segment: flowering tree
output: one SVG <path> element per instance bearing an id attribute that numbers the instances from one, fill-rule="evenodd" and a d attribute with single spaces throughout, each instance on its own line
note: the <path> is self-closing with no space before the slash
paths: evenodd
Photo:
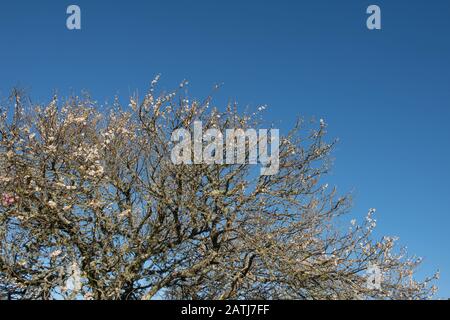
<path id="1" fill-rule="evenodd" d="M 235 105 L 229 105 L 223 113 L 212 107 L 211 97 L 203 101 L 190 101 L 178 90 L 168 94 L 155 95 L 155 80 L 143 99 L 133 96 L 127 107 L 118 103 L 104 111 L 88 97 L 74 97 L 60 103 L 55 96 L 47 106 L 33 105 L 15 90 L 11 99 L 0 108 L 0 294 L 13 299 L 150 299 L 156 297 L 194 299 L 427 299 L 433 292 L 432 277 L 420 282 L 412 278 L 419 260 L 394 247 L 395 238 L 372 239 L 371 233 L 375 225 L 372 209 L 362 223 L 351 222 L 345 227 L 339 227 L 349 206 L 349 197 L 338 195 L 322 181 L 329 167 L 329 155 L 334 143 L 325 141 L 326 125 L 323 121 L 309 129 L 301 120 L 280 142 L 278 175 L 259 176 L 250 164 L 174 164 L 171 160 L 171 133 L 178 128 L 191 128 L 194 121 L 200 120 L 206 128 L 255 128 L 260 126 L 260 113 L 252 114 L 239 113 Z M 369 286 L 365 271 L 375 265 L 382 275 L 379 286 Z"/>

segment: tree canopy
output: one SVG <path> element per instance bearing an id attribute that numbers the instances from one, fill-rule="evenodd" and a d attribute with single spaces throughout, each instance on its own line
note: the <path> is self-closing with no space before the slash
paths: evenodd
<path id="1" fill-rule="evenodd" d="M 326 141 L 326 122 L 313 123 L 299 121 L 293 129 L 280 137 L 279 154 L 279 172 L 274 175 L 259 175 L 251 164 L 174 164 L 171 160 L 171 133 L 180 128 L 192 129 L 194 121 L 202 121 L 204 128 L 229 129 L 261 128 L 261 112 L 242 112 L 232 102 L 221 110 L 213 106 L 211 96 L 203 100 L 188 99 L 183 89 L 157 95 L 154 81 L 145 96 L 132 96 L 124 107 L 118 100 L 108 108 L 98 106 L 89 96 L 75 97 L 60 101 L 55 96 L 46 106 L 33 103 L 18 91 L 14 91 L 10 99 L 0 107 L 0 293 L 12 299 L 149 299 L 158 297 L 174 299 L 421 299 L 430 297 L 435 289 L 432 283 L 436 275 L 419 282 L 414 276 L 420 260 L 395 245 L 395 237 L 376 239 L 372 234 L 375 224 L 374 209 L 360 222 L 346 220 L 345 215 L 350 207 L 350 196 L 339 194 L 323 181 L 330 167 L 330 156 L 336 141 Z M 383 275 L 378 288 L 368 286 L 366 271 L 375 265 Z"/>

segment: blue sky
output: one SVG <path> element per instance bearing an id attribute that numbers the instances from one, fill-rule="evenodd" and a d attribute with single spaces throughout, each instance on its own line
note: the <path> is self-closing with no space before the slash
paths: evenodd
<path id="1" fill-rule="evenodd" d="M 218 102 L 236 98 L 241 106 L 268 104 L 267 118 L 287 129 L 296 116 L 324 118 L 329 125 L 330 136 L 339 138 L 334 169 L 328 179 L 342 192 L 353 191 L 355 199 L 353 215 L 363 217 L 370 207 L 377 208 L 378 234 L 397 235 L 410 252 L 425 258 L 420 276 L 441 269 L 440 297 L 450 297 L 450 195 L 449 145 L 450 131 L 450 3 L 446 0 L 424 1 L 354 1 L 316 0 L 302 1 L 208 0 L 184 1 L 164 0 L 140 1 L 136 0 L 118 1 L 91 0 L 55 1 L 31 1 L 17 0 L 0 3 L 0 95 L 6 97 L 13 86 L 26 88 L 35 101 L 47 101 L 56 90 L 64 96 L 87 88 L 99 102 L 111 101 L 116 94 L 126 97 L 137 89 L 144 90 L 157 72 L 162 74 L 161 88 L 172 88 L 185 78 L 190 81 L 190 93 L 200 99 L 208 94 L 215 83 L 225 83 L 217 96 Z M 71 4 L 80 5 L 82 13 L 82 31 L 69 31 L 66 27 L 66 7 Z M 380 5 L 382 12 L 382 31 L 369 31 L 366 27 L 366 8 L 371 4 Z"/>

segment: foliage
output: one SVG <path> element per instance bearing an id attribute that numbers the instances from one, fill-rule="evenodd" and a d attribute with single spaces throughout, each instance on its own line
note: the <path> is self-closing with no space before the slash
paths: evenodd
<path id="1" fill-rule="evenodd" d="M 105 113 L 88 97 L 74 97 L 60 103 L 56 97 L 46 106 L 32 104 L 16 90 L 0 111 L 0 293 L 15 299 L 83 298 L 88 299 L 150 299 L 156 297 L 194 299 L 416 299 L 429 298 L 435 289 L 431 285 L 434 276 L 420 283 L 412 278 L 420 259 L 406 257 L 406 251 L 394 249 L 395 238 L 385 237 L 377 241 L 371 235 L 375 223 L 372 210 L 360 226 L 354 221 L 346 228 L 337 227 L 351 204 L 348 196 L 339 196 L 322 181 L 329 168 L 329 160 L 334 144 L 325 141 L 326 125 L 323 121 L 311 130 L 301 121 L 280 141 L 280 172 L 272 176 L 257 176 L 251 164 L 175 165 L 170 161 L 171 133 L 178 128 L 191 128 L 194 121 L 201 120 L 206 128 L 254 128 L 259 126 L 259 114 L 241 114 L 232 103 L 222 113 L 213 107 L 210 96 L 204 101 L 189 101 L 179 90 L 158 96 L 155 92 L 156 79 L 143 99 L 131 97 L 129 106 L 121 107 L 118 101 Z M 379 267 L 383 274 L 381 289 L 368 288 L 365 271 L 371 264 Z"/>

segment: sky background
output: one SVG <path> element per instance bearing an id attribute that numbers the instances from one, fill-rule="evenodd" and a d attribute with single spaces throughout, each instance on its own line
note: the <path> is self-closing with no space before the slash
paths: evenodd
<path id="1" fill-rule="evenodd" d="M 340 140 L 334 155 L 336 162 L 328 179 L 341 193 L 354 192 L 354 208 L 351 215 L 363 218 L 369 208 L 377 208 L 378 235 L 396 235 L 409 251 L 425 259 L 418 276 L 430 275 L 439 268 L 441 273 L 439 297 L 450 298 L 450 171 L 449 167 L 450 145 L 450 2 L 446 0 L 347 1 L 323 0 L 296 1 L 214 0 L 177 1 L 172 0 L 126 1 L 81 0 L 67 1 L 32 1 L 17 0 L 0 2 L 0 97 L 6 98 L 14 86 L 25 88 L 35 102 L 47 102 L 56 91 L 65 96 L 87 89 L 99 103 L 112 100 L 116 94 L 126 98 L 137 89 L 142 93 L 156 74 L 162 73 L 161 89 L 173 89 L 184 79 L 189 79 L 190 95 L 201 99 L 209 94 L 214 84 L 224 83 L 216 97 L 218 102 L 236 99 L 241 107 L 268 104 L 267 119 L 279 124 L 280 129 L 287 130 L 297 116 L 323 118 L 328 123 L 330 136 Z M 82 14 L 82 31 L 69 31 L 66 27 L 66 7 L 71 4 L 80 5 Z M 380 5 L 382 13 L 382 30 L 369 31 L 366 27 L 366 8 L 372 4 Z"/>

